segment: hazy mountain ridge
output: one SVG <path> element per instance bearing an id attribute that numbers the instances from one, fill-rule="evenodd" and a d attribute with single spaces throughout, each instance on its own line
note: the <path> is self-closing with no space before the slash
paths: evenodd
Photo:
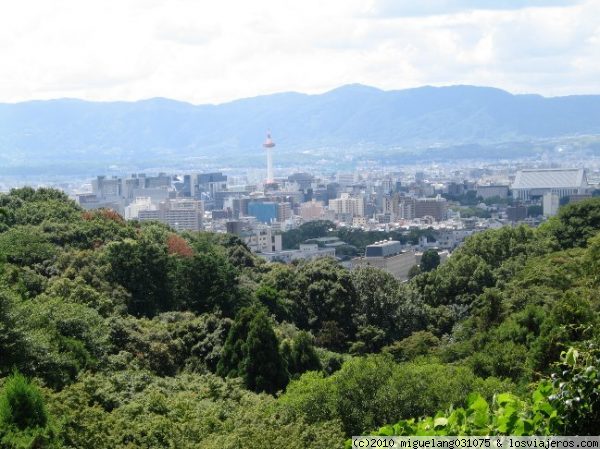
<path id="1" fill-rule="evenodd" d="M 267 129 L 271 129 L 281 151 L 328 146 L 341 147 L 363 143 L 381 147 L 494 142 L 519 139 L 534 139 L 586 134 L 600 134 L 600 95 L 586 95 L 548 98 L 537 95 L 514 95 L 496 88 L 467 86 L 425 87 L 404 90 L 384 91 L 363 85 L 347 85 L 319 95 L 309 95 L 291 92 L 244 99 L 218 105 L 197 105 L 161 98 L 129 102 L 93 102 L 69 99 L 0 104 L 0 160 L 6 163 L 38 157 L 68 158 L 72 161 L 93 159 L 123 160 L 180 155 L 213 156 L 219 152 L 235 154 L 259 147 Z"/>

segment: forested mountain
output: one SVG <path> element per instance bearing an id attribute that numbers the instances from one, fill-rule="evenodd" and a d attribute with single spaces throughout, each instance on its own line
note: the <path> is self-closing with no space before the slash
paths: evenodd
<path id="1" fill-rule="evenodd" d="M 24 188 L 0 196 L 0 446 L 4 448 L 327 448 L 342 447 L 349 436 L 372 432 L 387 434 L 595 434 L 600 417 L 599 374 L 600 199 L 593 199 L 563 207 L 558 215 L 537 229 L 520 227 L 486 231 L 473 236 L 442 265 L 403 283 L 372 267 L 349 272 L 329 258 L 295 265 L 268 264 L 256 258 L 236 236 L 201 233 L 177 233 L 161 224 L 126 222 L 112 211 L 85 212 L 58 190 Z"/>
<path id="2" fill-rule="evenodd" d="M 392 91 L 385 91 L 361 85 L 349 85 L 318 95 L 284 93 L 245 99 L 218 105 L 197 105 L 159 98 L 134 102 L 94 102 L 66 99 L 0 105 L 0 162 L 18 166 L 41 156 L 47 164 L 59 160 L 83 165 L 92 162 L 124 163 L 133 161 L 148 162 L 165 155 L 208 157 L 216 154 L 238 156 L 259 149 L 267 128 L 274 131 L 279 151 L 301 150 L 330 147 L 334 150 L 364 144 L 379 148 L 432 145 L 449 145 L 521 140 L 590 134 L 600 134 L 600 96 L 574 96 L 547 98 L 537 95 L 514 95 L 498 89 L 472 86 L 430 87 Z"/>

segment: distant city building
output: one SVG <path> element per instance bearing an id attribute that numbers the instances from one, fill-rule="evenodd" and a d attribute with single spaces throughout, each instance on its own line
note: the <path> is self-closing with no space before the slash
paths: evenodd
<path id="1" fill-rule="evenodd" d="M 176 230 L 189 230 L 198 231 L 202 229 L 202 220 L 204 212 L 204 207 L 202 201 L 190 199 L 175 199 L 165 201 L 160 203 L 157 210 L 140 210 L 138 213 L 138 219 L 141 221 L 147 221 L 156 220 L 168 225 Z"/>
<path id="2" fill-rule="evenodd" d="M 449 195 L 458 196 L 465 194 L 466 190 L 466 188 L 465 183 L 462 183 L 452 182 L 447 185 L 447 191 Z"/>
<path id="3" fill-rule="evenodd" d="M 197 175 L 192 196 L 196 196 L 204 192 L 214 199 L 216 193 L 226 191 L 227 189 L 227 176 L 222 174 L 221 172 L 214 172 L 212 173 L 203 173 Z"/>
<path id="4" fill-rule="evenodd" d="M 291 218 L 292 216 L 292 211 L 291 204 L 287 202 L 280 202 L 277 206 L 277 221 L 281 223 Z"/>
<path id="5" fill-rule="evenodd" d="M 505 200 L 508 196 L 509 190 L 509 186 L 505 185 L 478 185 L 476 189 L 476 196 L 481 198 L 486 199 L 498 197 Z"/>
<path id="6" fill-rule="evenodd" d="M 524 220 L 527 218 L 527 207 L 520 205 L 515 206 L 510 206 L 506 208 L 507 219 L 513 222 L 516 222 Z"/>
<path id="7" fill-rule="evenodd" d="M 528 169 L 526 170 L 519 170 L 512 185 L 513 197 L 520 200 L 527 201 L 533 198 L 537 198 L 541 197 L 546 193 L 553 193 L 559 196 L 560 198 L 572 195 L 586 193 L 589 187 L 584 169 Z"/>
<path id="8" fill-rule="evenodd" d="M 383 193 L 387 194 L 391 193 L 394 189 L 394 185 L 395 185 L 394 181 L 390 179 L 385 179 L 381 181 L 381 189 Z"/>
<path id="9" fill-rule="evenodd" d="M 354 172 L 352 173 L 338 173 L 336 177 L 337 183 L 343 186 L 346 186 L 351 185 L 356 183 L 358 179 L 357 175 L 358 174 Z"/>
<path id="10" fill-rule="evenodd" d="M 234 234 L 239 236 L 243 233 L 245 223 L 241 221 L 235 220 L 231 220 L 233 221 L 228 221 L 226 224 L 226 232 L 232 234 Z"/>
<path id="11" fill-rule="evenodd" d="M 287 177 L 288 181 L 292 182 L 297 183 L 301 190 L 306 190 L 310 188 L 314 180 L 314 176 L 308 173 L 295 173 Z"/>
<path id="12" fill-rule="evenodd" d="M 317 220 L 322 218 L 324 214 L 323 202 L 314 200 L 300 204 L 300 216 L 304 222 L 308 221 Z"/>
<path id="13" fill-rule="evenodd" d="M 101 199 L 112 198 L 120 198 L 122 193 L 122 182 L 121 178 L 116 177 L 108 178 L 105 176 L 98 176 L 96 180 L 92 181 L 92 191 L 97 197 Z"/>
<path id="14" fill-rule="evenodd" d="M 216 209 L 211 211 L 211 216 L 212 220 L 219 220 L 228 219 L 232 218 L 232 215 L 231 210 Z"/>
<path id="15" fill-rule="evenodd" d="M 248 210 L 247 215 L 254 217 L 259 221 L 263 223 L 268 224 L 278 220 L 279 206 L 277 202 L 271 202 L 253 201 L 248 203 Z"/>
<path id="16" fill-rule="evenodd" d="M 447 200 L 438 195 L 436 198 L 420 198 L 416 200 L 415 207 L 415 218 L 421 218 L 429 216 L 433 217 L 437 221 L 441 221 L 446 219 L 447 213 Z"/>
<path id="17" fill-rule="evenodd" d="M 266 226 L 263 226 L 242 232 L 240 236 L 253 253 L 267 253 L 281 251 L 282 249 L 282 238 L 281 234 L 274 234 L 270 227 Z"/>
<path id="18" fill-rule="evenodd" d="M 172 181 L 171 177 L 161 172 L 158 176 L 145 177 L 145 183 L 144 187 L 149 189 L 156 188 L 167 188 L 171 187 L 171 183 Z"/>
<path id="19" fill-rule="evenodd" d="M 117 198 L 112 199 L 108 199 L 100 198 L 91 192 L 87 194 L 77 194 L 77 200 L 78 204 L 85 210 L 102 209 L 110 209 L 115 211 L 119 213 L 119 214 L 123 214 L 123 202 Z"/>
<path id="20" fill-rule="evenodd" d="M 161 202 L 166 201 L 171 198 L 171 192 L 165 187 L 154 187 L 152 188 L 137 188 L 133 189 L 133 198 L 143 197 L 150 198 L 152 203 L 157 205 Z"/>
<path id="21" fill-rule="evenodd" d="M 365 217 L 361 217 L 355 216 L 357 217 L 353 217 L 352 222 L 352 226 L 357 227 L 365 227 L 367 224 L 367 218 Z"/>
<path id="22" fill-rule="evenodd" d="M 391 222 L 397 219 L 411 220 L 415 217 L 415 211 L 416 199 L 399 194 L 383 196 L 382 203 L 382 212 L 390 217 Z"/>
<path id="23" fill-rule="evenodd" d="M 124 213 L 124 218 L 127 220 L 137 219 L 140 211 L 154 211 L 158 210 L 157 205 L 153 204 L 150 197 L 137 197 L 135 201 L 125 208 Z"/>
<path id="24" fill-rule="evenodd" d="M 550 217 L 556 215 L 558 211 L 560 204 L 560 198 L 557 194 L 550 192 L 546 192 L 543 196 L 543 202 L 542 200 L 543 210 L 543 215 L 546 217 Z"/>
<path id="25" fill-rule="evenodd" d="M 331 247 L 320 248 L 318 244 L 300 244 L 298 250 L 289 250 L 270 252 L 263 252 L 258 255 L 268 261 L 277 261 L 287 263 L 297 260 L 312 260 L 325 257 L 335 258 L 336 251 L 335 248 Z"/>
<path id="26" fill-rule="evenodd" d="M 457 230 L 444 230 L 436 232 L 436 241 L 434 244 L 437 248 L 444 249 L 453 250 L 467 238 L 475 232 L 473 229 L 459 229 Z"/>
<path id="27" fill-rule="evenodd" d="M 376 267 L 388 272 L 397 279 L 403 281 L 408 279 L 408 274 L 411 268 L 417 264 L 416 254 L 410 251 L 406 252 L 402 252 L 402 246 L 400 242 L 396 241 L 384 241 L 367 246 L 365 252 L 365 256 L 352 259 L 351 264 L 352 268 L 368 266 Z"/>
<path id="28" fill-rule="evenodd" d="M 358 216 L 364 216 L 365 203 L 363 197 L 352 197 L 347 193 L 342 193 L 340 198 L 336 199 L 329 200 L 329 209 L 333 211 L 339 215 L 347 215 L 351 217 Z"/>

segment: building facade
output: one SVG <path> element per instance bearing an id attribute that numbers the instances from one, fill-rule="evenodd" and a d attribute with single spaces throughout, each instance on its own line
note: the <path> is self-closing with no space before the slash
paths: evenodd
<path id="1" fill-rule="evenodd" d="M 402 247 L 400 242 L 396 241 L 384 241 L 366 246 L 365 255 L 366 256 L 352 259 L 351 264 L 352 268 L 369 266 L 379 268 L 389 273 L 397 279 L 403 281 L 408 280 L 408 275 L 411 268 L 417 264 L 416 254 L 412 251 L 402 252 Z"/>

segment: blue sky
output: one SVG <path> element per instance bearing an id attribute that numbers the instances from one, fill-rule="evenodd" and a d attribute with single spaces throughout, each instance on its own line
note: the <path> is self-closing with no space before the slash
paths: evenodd
<path id="1" fill-rule="evenodd" d="M 132 100 L 160 96 L 198 103 L 218 103 L 238 98 L 283 91 L 322 92 L 347 83 L 363 83 L 390 90 L 426 85 L 473 84 L 499 87 L 517 93 L 538 93 L 549 96 L 600 92 L 600 0 L 567 1 L 563 0 L 256 0 L 252 1 L 144 0 L 21 0 L 0 3 L 0 102 L 66 97 L 99 100 Z"/>

